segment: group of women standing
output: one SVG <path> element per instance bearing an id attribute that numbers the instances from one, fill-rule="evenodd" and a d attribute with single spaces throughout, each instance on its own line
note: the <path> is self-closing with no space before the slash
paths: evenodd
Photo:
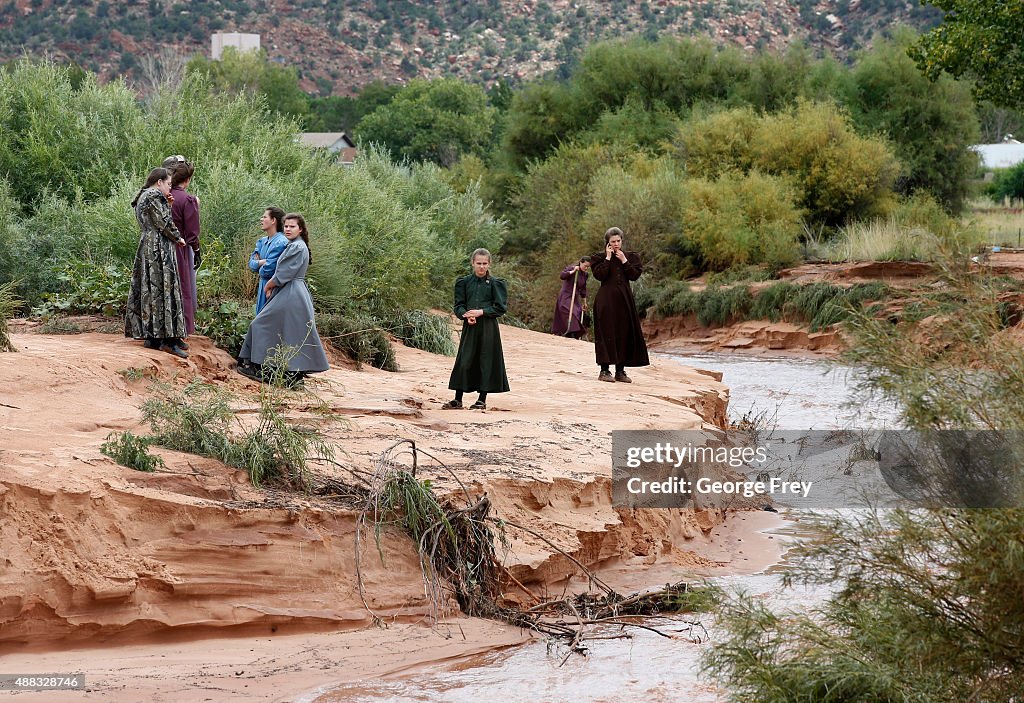
<path id="1" fill-rule="evenodd" d="M 144 346 L 188 359 L 187 336 L 194 333 L 197 293 L 195 274 L 201 263 L 199 201 L 187 191 L 195 169 L 182 155 L 167 158 L 163 166 L 152 170 L 132 202 L 141 235 L 134 263 L 125 321 L 125 336 L 144 340 Z M 308 232 L 304 218 L 298 214 L 285 214 L 279 207 L 266 208 L 260 224 L 267 236 L 260 238 L 249 265 L 260 277 L 256 314 L 245 337 L 239 357 L 238 369 L 241 374 L 261 380 L 278 379 L 290 384 L 299 384 L 306 374 L 330 368 L 315 326 L 312 300 L 304 278 L 311 261 Z"/>
<path id="2" fill-rule="evenodd" d="M 195 169 L 183 156 L 173 156 L 151 171 L 132 203 L 141 234 L 133 269 L 125 323 L 125 335 L 181 358 L 188 358 L 186 337 L 194 332 L 197 294 L 195 273 L 201 262 L 199 200 L 187 191 Z M 298 385 L 306 374 L 329 370 L 329 364 L 315 325 L 313 303 L 304 279 L 312 260 L 304 216 L 268 206 L 260 219 L 264 234 L 250 256 L 249 268 L 259 276 L 255 316 L 243 340 L 237 366 L 239 373 L 262 381 L 275 380 Z M 553 332 L 578 338 L 585 330 L 587 272 L 603 283 L 594 301 L 595 350 L 601 381 L 632 383 L 624 368 L 650 364 L 630 283 L 638 279 L 643 269 L 638 254 L 622 250 L 622 230 L 613 227 L 605 233 L 605 250 L 562 270 L 563 289 L 556 304 Z M 472 255 L 473 273 L 456 281 L 454 311 L 464 321 L 458 356 L 448 385 L 457 395 L 445 408 L 461 408 L 464 391 L 481 393 L 473 408 L 485 409 L 487 393 L 509 391 L 496 319 L 506 312 L 507 294 L 504 282 L 490 275 L 491 253 L 481 248 Z"/>
<path id="3" fill-rule="evenodd" d="M 250 258 L 250 267 L 260 275 L 256 314 L 247 331 L 238 359 L 237 369 L 240 374 L 262 381 L 278 380 L 288 385 L 299 385 L 306 374 L 329 370 L 329 364 L 315 325 L 313 301 L 305 282 L 306 273 L 312 261 L 307 227 L 303 216 L 296 213 L 284 214 L 280 208 L 270 207 L 265 210 L 261 223 L 265 236 L 260 239 Z"/>

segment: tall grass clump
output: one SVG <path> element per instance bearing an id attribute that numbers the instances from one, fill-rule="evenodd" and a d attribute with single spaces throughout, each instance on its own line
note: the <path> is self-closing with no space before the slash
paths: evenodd
<path id="1" fill-rule="evenodd" d="M 797 294 L 799 286 L 787 281 L 783 281 L 768 286 L 760 290 L 754 298 L 750 308 L 750 314 L 752 319 L 766 319 L 776 323 L 784 317 L 786 303 Z"/>
<path id="2" fill-rule="evenodd" d="M 812 535 L 798 543 L 783 585 L 810 584 L 826 591 L 824 603 L 809 611 L 779 610 L 753 598 L 736 595 L 723 609 L 720 622 L 726 634 L 705 659 L 706 667 L 734 701 L 912 701 L 950 703 L 968 700 L 990 703 L 1024 700 L 1024 658 L 1019 641 L 1024 628 L 1024 548 L 1024 511 L 1019 502 L 997 509 L 968 508 L 962 494 L 946 492 L 917 508 L 864 509 L 801 519 Z M 857 313 L 848 325 L 855 340 L 848 357 L 862 369 L 862 393 L 883 397 L 898 404 L 903 424 L 926 438 L 938 431 L 1018 432 L 1024 427 L 1024 354 L 1016 340 L 1000 333 L 999 285 L 963 270 L 961 261 L 945 262 L 946 283 L 962 302 L 956 311 L 930 327 Z M 999 485 L 1021 485 L 1021 464 L 1005 462 L 999 468 Z M 940 461 L 921 455 L 921 469 L 926 475 L 949 470 Z M 1005 505 L 1007 494 L 990 496 Z M 941 314 L 941 302 L 934 302 L 935 314 Z M 807 591 L 793 593 L 794 604 Z M 971 467 L 957 466 L 958 475 Z"/>
<path id="3" fill-rule="evenodd" d="M 658 287 L 646 287 L 642 293 L 637 295 L 637 306 L 639 310 L 651 309 L 659 317 L 668 317 L 687 314 L 696 311 L 698 295 L 690 290 L 690 286 L 686 281 L 669 281 Z"/>
<path id="4" fill-rule="evenodd" d="M 784 306 L 784 313 L 788 319 L 801 319 L 807 323 L 812 331 L 817 331 L 825 327 L 836 324 L 852 316 L 865 302 L 882 298 L 888 288 L 884 283 L 876 282 L 845 287 L 823 282 L 819 282 L 797 287 Z"/>
<path id="5" fill-rule="evenodd" d="M 841 228 L 837 237 L 825 246 L 823 252 L 826 258 L 832 261 L 921 261 L 934 262 L 953 255 L 965 256 L 983 241 L 984 237 L 979 227 L 966 226 L 946 213 L 935 199 L 925 194 L 918 194 L 901 202 L 887 217 L 857 221 Z"/>
<path id="6" fill-rule="evenodd" d="M 727 324 L 732 321 L 746 319 L 753 301 L 749 287 L 738 285 L 726 287 L 710 287 L 704 290 L 699 296 L 696 310 L 698 322 L 704 326 L 719 326 Z"/>
<path id="7" fill-rule="evenodd" d="M 407 346 L 446 356 L 454 356 L 456 352 L 456 347 L 452 337 L 451 326 L 448 316 L 437 315 L 426 311 L 415 310 L 407 312 L 400 316 L 392 329 L 394 334 Z"/>
<path id="8" fill-rule="evenodd" d="M 0 352 L 15 352 L 16 348 L 11 341 L 9 332 L 8 321 L 21 306 L 21 301 L 14 295 L 14 282 L 0 284 Z"/>

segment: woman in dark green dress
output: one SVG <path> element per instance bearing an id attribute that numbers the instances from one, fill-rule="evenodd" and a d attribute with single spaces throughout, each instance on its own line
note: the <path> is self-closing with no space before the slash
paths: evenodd
<path id="1" fill-rule="evenodd" d="M 507 290 L 504 281 L 490 275 L 491 254 L 487 249 L 476 249 L 471 257 L 473 273 L 458 279 L 455 284 L 454 297 L 454 312 L 463 322 L 457 358 L 450 377 L 449 388 L 456 391 L 455 399 L 444 404 L 443 409 L 462 409 L 464 392 L 479 392 L 479 398 L 470 408 L 485 409 L 487 393 L 509 392 L 509 387 L 504 362 L 497 318 L 507 311 Z"/>

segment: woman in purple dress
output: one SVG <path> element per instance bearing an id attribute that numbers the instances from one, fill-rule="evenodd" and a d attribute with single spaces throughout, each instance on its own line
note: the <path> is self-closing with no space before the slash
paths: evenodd
<path id="1" fill-rule="evenodd" d="M 202 260 L 199 241 L 199 198 L 187 191 L 196 168 L 185 160 L 175 166 L 171 178 L 171 193 L 174 197 L 171 207 L 171 216 L 187 246 L 177 249 L 178 265 L 178 276 L 181 280 L 181 309 L 185 316 L 185 331 L 190 335 L 196 334 L 196 306 L 197 302 L 196 273 Z"/>
<path id="2" fill-rule="evenodd" d="M 199 202 L 195 196 L 187 191 L 194 173 L 194 166 L 180 155 L 165 159 L 165 164 L 171 161 L 172 183 L 171 215 L 175 225 L 186 242 L 186 246 L 176 250 L 178 272 L 181 285 L 181 296 L 187 334 L 192 335 L 195 331 L 195 315 L 197 304 L 196 272 L 201 263 Z M 182 343 L 181 347 L 187 349 L 187 344 Z"/>
<path id="3" fill-rule="evenodd" d="M 571 264 L 565 267 L 561 273 L 562 287 L 557 299 L 554 312 L 554 317 L 551 329 L 552 333 L 578 339 L 582 336 L 586 329 L 583 318 L 587 308 L 587 288 L 588 273 L 591 267 L 589 257 L 584 257 L 576 264 Z"/>

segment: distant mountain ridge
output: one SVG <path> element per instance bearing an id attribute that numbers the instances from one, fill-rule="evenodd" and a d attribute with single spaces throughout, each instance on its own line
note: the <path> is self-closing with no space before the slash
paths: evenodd
<path id="1" fill-rule="evenodd" d="M 0 3 L 0 60 L 10 60 L 27 54 L 74 61 L 106 78 L 121 74 L 139 78 L 141 56 L 167 44 L 186 56 L 210 53 L 210 37 L 216 30 L 258 33 L 270 59 L 298 68 L 303 89 L 315 95 L 350 94 L 373 79 L 399 83 L 413 77 L 453 76 L 487 85 L 502 77 L 520 80 L 566 69 L 585 46 L 598 40 L 628 36 L 691 36 L 750 49 L 768 48 L 780 50 L 797 41 L 843 56 L 869 42 L 874 34 L 901 22 L 921 30 L 937 25 L 943 13 L 912 0 L 607 0 L 480 0 L 476 2 L 431 2 L 424 0 L 212 0 L 125 2 L 104 0 L 9 0 Z"/>

